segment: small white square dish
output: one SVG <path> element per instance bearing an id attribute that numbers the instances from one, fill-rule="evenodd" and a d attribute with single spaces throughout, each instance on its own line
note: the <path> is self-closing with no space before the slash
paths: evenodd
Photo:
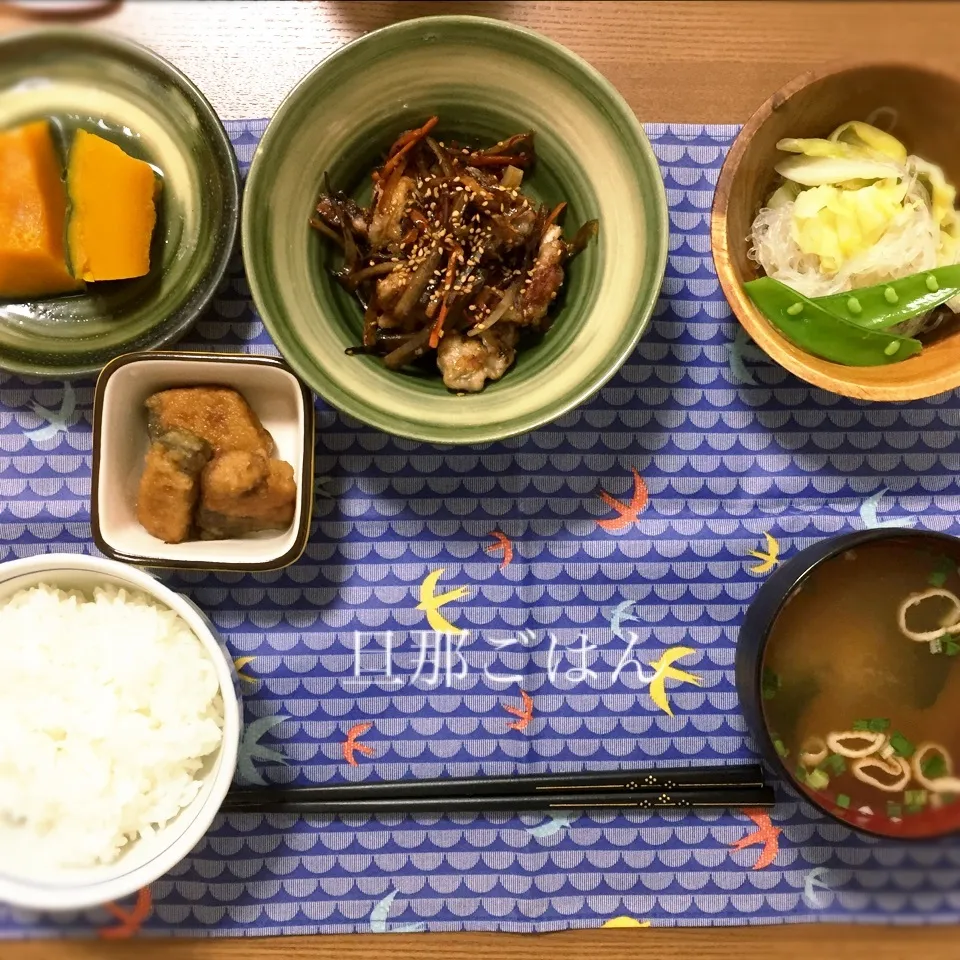
<path id="1" fill-rule="evenodd" d="M 117 358 L 105 366 L 97 381 L 94 404 L 91 521 L 93 539 L 104 556 L 142 566 L 188 569 L 225 569 L 251 571 L 280 569 L 296 561 L 304 550 L 309 536 L 313 499 L 315 411 L 311 392 L 283 362 L 275 357 L 172 351 L 131 353 Z M 232 388 L 241 394 L 276 444 L 275 457 L 292 465 L 297 491 L 293 523 L 285 530 L 260 532 L 241 537 L 168 543 L 150 534 L 137 519 L 138 492 L 149 444 L 147 398 L 164 389 L 205 386 Z"/>

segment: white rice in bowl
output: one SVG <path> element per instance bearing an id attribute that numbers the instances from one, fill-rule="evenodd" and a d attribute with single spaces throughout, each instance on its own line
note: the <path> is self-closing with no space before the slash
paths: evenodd
<path id="1" fill-rule="evenodd" d="M 112 587 L 96 588 L 91 596 L 41 585 L 20 591 L 0 603 L 0 864 L 24 862 L 62 867 L 85 867 L 114 862 L 132 840 L 152 835 L 195 798 L 202 784 L 197 774 L 223 741 L 224 710 L 215 668 L 199 639 L 178 615 L 139 592 Z"/>

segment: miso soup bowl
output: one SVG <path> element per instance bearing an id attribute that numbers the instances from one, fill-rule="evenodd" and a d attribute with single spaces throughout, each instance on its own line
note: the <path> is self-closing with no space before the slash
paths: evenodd
<path id="1" fill-rule="evenodd" d="M 824 540 L 801 551 L 777 569 L 765 580 L 748 608 L 738 636 L 735 667 L 737 691 L 744 717 L 765 762 L 774 775 L 789 785 L 809 803 L 837 822 L 865 834 L 908 841 L 927 841 L 960 832 L 960 805 L 951 805 L 905 819 L 894 831 L 888 818 L 839 807 L 830 798 L 799 783 L 793 772 L 793 764 L 778 755 L 763 709 L 762 673 L 767 645 L 778 617 L 787 602 L 818 567 L 852 549 L 884 540 L 913 540 L 942 545 L 942 551 L 960 557 L 960 539 L 940 533 L 906 528 L 883 528 L 857 531 Z"/>

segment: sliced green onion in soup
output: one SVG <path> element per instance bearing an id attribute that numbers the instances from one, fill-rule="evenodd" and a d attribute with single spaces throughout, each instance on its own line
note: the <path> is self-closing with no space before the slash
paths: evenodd
<path id="1" fill-rule="evenodd" d="M 914 744 L 898 731 L 895 731 L 890 738 L 890 745 L 893 749 L 894 753 L 903 758 L 908 759 L 913 755 L 915 748 Z"/>
<path id="2" fill-rule="evenodd" d="M 935 568 L 928 578 L 928 584 L 933 587 L 943 587 L 950 573 L 954 568 L 953 562 L 946 555 L 942 555 L 937 559 L 937 563 Z"/>
<path id="3" fill-rule="evenodd" d="M 885 718 L 871 718 L 867 719 L 856 720 L 852 725 L 853 731 L 868 732 L 885 732 L 890 726 L 890 720 Z"/>
<path id="4" fill-rule="evenodd" d="M 818 769 L 820 769 L 832 776 L 838 776 L 846 771 L 847 767 L 845 758 L 839 754 L 833 753 L 818 765 Z"/>
<path id="5" fill-rule="evenodd" d="M 848 809 L 850 807 L 851 801 L 850 797 L 847 795 L 842 793 L 838 794 L 835 801 L 838 806 L 844 809 Z"/>
<path id="6" fill-rule="evenodd" d="M 830 778 L 822 769 L 815 769 L 806 775 L 806 784 L 815 790 L 821 790 L 826 788 L 830 782 Z"/>
<path id="7" fill-rule="evenodd" d="M 911 812 L 916 812 L 922 809 L 926 806 L 928 797 L 927 791 L 923 789 L 917 790 L 906 790 L 904 793 L 904 800 L 907 810 Z"/>
<path id="8" fill-rule="evenodd" d="M 933 779 L 949 775 L 946 761 L 942 754 L 936 753 L 931 755 L 922 761 L 921 766 L 922 772 L 928 779 Z"/>
<path id="9" fill-rule="evenodd" d="M 953 761 L 946 747 L 936 742 L 925 742 L 916 747 L 911 763 L 913 776 L 918 785 L 933 793 L 939 799 L 944 793 L 954 793 L 960 790 L 960 778 L 953 776 Z M 931 775 L 928 770 L 934 771 Z"/>

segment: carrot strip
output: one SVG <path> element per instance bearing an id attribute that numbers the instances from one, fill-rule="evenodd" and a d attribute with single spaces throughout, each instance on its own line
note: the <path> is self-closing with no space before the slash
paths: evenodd
<path id="1" fill-rule="evenodd" d="M 399 163 L 402 158 L 421 140 L 432 130 L 439 120 L 438 116 L 433 116 L 420 128 L 405 135 L 399 139 L 407 138 L 405 142 L 396 153 L 389 157 L 380 172 L 380 178 L 386 177 Z"/>
<path id="2" fill-rule="evenodd" d="M 431 331 L 428 343 L 430 348 L 435 349 L 438 347 L 442 330 L 448 311 L 448 305 L 445 299 L 441 304 L 437 319 Z"/>
<path id="3" fill-rule="evenodd" d="M 399 149 L 428 132 L 435 126 L 438 121 L 438 116 L 433 116 L 420 128 L 408 131 L 400 135 L 391 147 L 388 156 L 393 156 Z"/>
<path id="4" fill-rule="evenodd" d="M 435 323 L 431 331 L 428 343 L 430 347 L 435 349 L 439 344 L 443 326 L 449 309 L 448 297 L 454 281 L 457 263 L 463 254 L 461 246 L 455 246 L 451 252 L 444 280 L 444 288 L 439 312 Z"/>

